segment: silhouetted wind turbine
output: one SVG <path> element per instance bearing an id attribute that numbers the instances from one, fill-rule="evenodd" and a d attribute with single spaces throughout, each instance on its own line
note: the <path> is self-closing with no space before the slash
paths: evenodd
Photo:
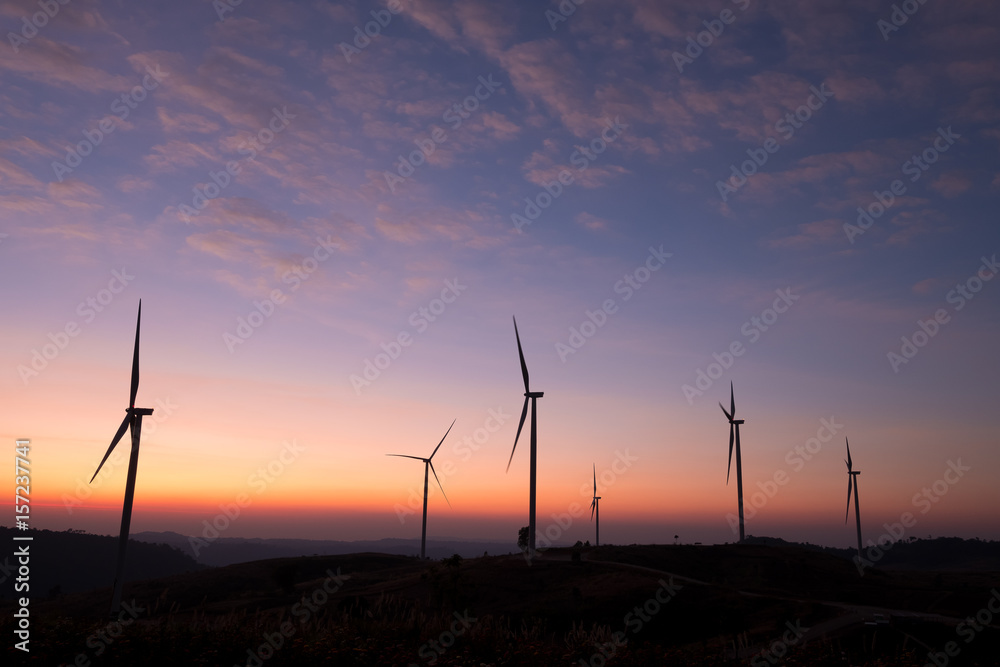
<path id="1" fill-rule="evenodd" d="M 141 299 L 138 310 L 131 379 L 129 406 L 126 410 L 126 415 L 101 462 L 90 481 L 92 482 L 128 428 L 131 432 L 131 446 L 118 548 L 118 556 L 112 601 L 111 614 L 115 616 L 119 615 L 121 599 L 125 561 L 137 470 L 142 418 L 153 414 L 153 409 L 134 407 L 139 381 L 139 337 L 141 314 Z"/>
<path id="2" fill-rule="evenodd" d="M 535 551 L 536 517 L 536 463 L 537 433 L 536 424 L 537 410 L 536 399 L 544 396 L 544 392 L 531 392 L 529 388 L 529 375 L 525 362 L 516 324 L 516 318 L 514 318 L 514 325 L 525 391 L 525 400 L 514 444 L 507 468 L 508 472 L 515 451 L 517 442 L 525 420 L 530 399 L 532 411 L 530 431 L 530 486 L 529 509 L 529 554 L 534 555 Z"/>
<path id="3" fill-rule="evenodd" d="M 602 498 L 596 495 L 597 490 L 596 485 L 596 464 L 594 467 L 594 494 L 592 504 L 592 520 L 596 518 L 595 529 L 596 527 L 595 546 L 599 546 L 599 500 Z"/>
<path id="4" fill-rule="evenodd" d="M 735 434 L 735 442 L 737 473 L 738 499 L 739 505 L 739 534 L 740 542 L 744 541 L 745 534 L 744 529 L 743 494 L 742 481 L 742 471 L 739 426 L 743 424 L 745 420 L 735 420 L 735 405 L 733 387 L 731 382 L 731 404 L 730 411 L 727 412 L 720 401 L 720 407 L 728 419 L 730 424 L 729 447 L 729 466 L 727 469 L 727 486 L 728 484 L 732 463 L 734 440 Z"/>
<path id="5" fill-rule="evenodd" d="M 858 494 L 858 482 L 856 478 L 861 472 L 853 470 L 853 464 L 849 447 L 849 441 L 845 438 L 847 445 L 847 459 L 845 462 L 847 466 L 849 477 L 847 508 L 845 516 L 845 524 L 848 522 L 852 491 L 854 496 L 855 510 L 857 525 L 858 557 L 860 560 L 862 552 L 862 538 Z"/>
<path id="6" fill-rule="evenodd" d="M 432 464 L 432 459 L 449 433 L 456 420 L 453 420 L 452 424 L 428 459 L 409 455 L 389 454 L 386 456 L 391 456 L 409 458 L 419 460 L 425 463 L 422 533 L 421 540 L 421 550 L 420 554 L 421 560 L 425 558 L 427 516 L 428 496 L 428 468 L 433 473 L 438 484 L 446 501 L 450 508 L 450 504 Z"/>

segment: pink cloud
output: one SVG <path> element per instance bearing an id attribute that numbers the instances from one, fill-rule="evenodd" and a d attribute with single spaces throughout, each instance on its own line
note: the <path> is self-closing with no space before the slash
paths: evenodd
<path id="1" fill-rule="evenodd" d="M 575 217 L 575 221 L 583 227 L 592 231 L 599 231 L 606 230 L 610 223 L 605 219 L 599 218 L 586 212 L 581 212 Z"/>
<path id="2" fill-rule="evenodd" d="M 150 153 L 144 157 L 144 161 L 153 173 L 175 172 L 180 168 L 188 168 L 200 165 L 225 163 L 223 159 L 218 152 L 210 145 L 179 140 L 171 140 L 164 144 L 153 146 Z"/>
<path id="3" fill-rule="evenodd" d="M 579 137 L 587 137 L 599 131 L 602 121 L 591 109 L 592 86 L 579 76 L 580 66 L 560 42 L 549 39 L 515 45 L 501 56 L 501 62 L 517 92 L 531 99 L 537 100 L 559 119 L 568 130 Z"/>
<path id="4" fill-rule="evenodd" d="M 62 182 L 51 182 L 46 187 L 47 193 L 52 200 L 67 206 L 84 207 L 96 206 L 92 202 L 84 202 L 84 200 L 96 200 L 102 197 L 101 193 L 94 187 L 76 179 L 68 179 Z"/>
<path id="5" fill-rule="evenodd" d="M 911 287 L 911 291 L 915 294 L 922 295 L 928 295 L 942 284 L 942 281 L 936 278 L 929 278 L 916 283 Z"/>
<path id="6" fill-rule="evenodd" d="M 765 246 L 770 248 L 799 250 L 820 245 L 828 244 L 832 242 L 840 242 L 845 240 L 843 228 L 844 221 L 837 219 L 826 219 L 797 225 L 793 234 L 770 239 L 764 242 Z"/>
<path id="7" fill-rule="evenodd" d="M 380 204 L 376 216 L 376 231 L 383 237 L 403 244 L 412 245 L 420 243 L 446 241 L 474 249 L 493 248 L 507 242 L 509 229 L 501 223 L 488 221 L 487 214 L 478 210 L 466 208 L 447 208 L 438 206 L 411 212 L 402 212 L 388 204 Z"/>
<path id="8" fill-rule="evenodd" d="M 585 188 L 592 189 L 603 187 L 616 178 L 630 171 L 619 165 L 609 164 L 610 158 L 607 152 L 592 162 L 581 172 L 577 166 L 562 161 L 565 157 L 556 157 L 557 149 L 554 142 L 548 140 L 541 151 L 534 151 L 521 166 L 526 180 L 540 187 L 557 180 L 562 172 L 569 171 L 574 180 L 572 185 L 579 185 Z M 579 145 L 575 147 L 576 151 L 580 149 Z"/>
<path id="9" fill-rule="evenodd" d="M 495 138 L 502 140 L 507 140 L 512 138 L 521 132 L 521 128 L 502 114 L 497 112 L 485 112 L 482 117 L 484 126 L 488 129 Z"/>
<path id="10" fill-rule="evenodd" d="M 101 91 L 118 92 L 126 90 L 136 84 L 134 80 L 121 76 L 113 75 L 86 64 L 92 59 L 89 54 L 77 46 L 56 42 L 39 35 L 32 40 L 24 49 L 30 48 L 32 52 L 16 54 L 9 48 L 0 49 L 0 69 L 34 81 L 62 88 L 74 88 L 88 92 Z"/>
<path id="11" fill-rule="evenodd" d="M 143 178 L 132 175 L 121 177 L 116 183 L 116 187 L 122 192 L 126 193 L 145 192 L 151 190 L 156 183 L 150 179 Z"/>
<path id="12" fill-rule="evenodd" d="M 952 225 L 945 215 L 939 211 L 925 208 L 901 211 L 894 215 L 889 222 L 895 229 L 885 241 L 886 245 L 898 245 L 902 246 L 910 244 L 915 238 L 931 234 L 939 234 L 952 230 Z"/>
<path id="13" fill-rule="evenodd" d="M 0 156 L 0 188 L 9 189 L 21 188 L 36 189 L 41 187 L 42 183 L 26 170 Z"/>
<path id="14" fill-rule="evenodd" d="M 218 131 L 221 127 L 218 123 L 198 114 L 179 112 L 173 112 L 163 107 L 157 108 L 157 114 L 164 131 L 168 133 L 181 133 L 190 132 L 202 134 Z"/>
<path id="15" fill-rule="evenodd" d="M 973 182 L 967 175 L 956 172 L 951 172 L 943 174 L 931 182 L 930 187 L 943 196 L 948 198 L 952 198 L 965 193 L 972 187 Z"/>

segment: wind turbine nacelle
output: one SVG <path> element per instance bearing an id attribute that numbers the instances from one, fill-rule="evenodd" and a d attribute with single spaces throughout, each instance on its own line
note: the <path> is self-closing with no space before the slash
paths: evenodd
<path id="1" fill-rule="evenodd" d="M 539 398 L 544 396 L 544 392 L 527 392 L 523 395 L 528 398 Z"/>

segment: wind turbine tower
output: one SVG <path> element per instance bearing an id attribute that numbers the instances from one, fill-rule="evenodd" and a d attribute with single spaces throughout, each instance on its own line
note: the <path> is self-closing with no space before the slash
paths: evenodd
<path id="1" fill-rule="evenodd" d="M 401 457 L 415 459 L 424 462 L 425 466 L 423 501 L 423 508 L 422 529 L 420 558 L 425 560 L 426 546 L 426 538 L 428 495 L 428 470 L 432 471 L 436 481 L 446 501 L 450 508 L 450 502 L 447 498 L 436 472 L 433 467 L 432 460 L 434 456 L 447 436 L 454 424 L 456 420 L 453 420 L 446 433 L 432 453 L 429 457 L 425 458 L 408 455 L 394 454 L 388 454 L 387 456 Z"/>
<path id="2" fill-rule="evenodd" d="M 130 454 L 120 531 L 116 572 L 112 596 L 111 615 L 116 618 L 120 611 L 125 562 L 136 479 L 142 420 L 143 416 L 151 416 L 153 409 L 134 407 L 139 381 L 139 339 L 141 315 L 141 299 L 138 310 L 133 357 L 129 404 L 124 419 L 90 482 L 92 482 L 128 428 L 131 432 L 131 450 Z"/>
<path id="3" fill-rule="evenodd" d="M 860 561 L 862 553 L 862 536 L 859 507 L 857 475 L 860 476 L 860 471 L 853 470 L 853 464 L 849 447 L 849 441 L 845 438 L 847 446 L 847 459 L 845 462 L 847 466 L 849 477 L 849 481 L 847 507 L 845 518 L 845 525 L 849 518 L 850 507 L 852 491 L 853 491 L 856 519 L 858 557 Z"/>
<path id="4" fill-rule="evenodd" d="M 594 493 L 592 503 L 592 521 L 596 518 L 595 527 L 596 532 L 595 539 L 595 546 L 599 546 L 599 501 L 602 497 L 597 496 L 596 477 L 596 463 L 594 466 Z"/>
<path id="5" fill-rule="evenodd" d="M 740 438 L 740 425 L 745 424 L 744 420 L 735 420 L 735 405 L 733 387 L 731 382 L 731 407 L 728 413 L 720 402 L 720 407 L 728 419 L 730 424 L 729 447 L 729 466 L 727 470 L 727 486 L 732 465 L 734 441 L 735 439 L 737 485 L 738 489 L 739 524 L 739 537 L 741 544 L 744 540 L 745 534 L 743 500 L 742 472 Z"/>
<path id="6" fill-rule="evenodd" d="M 533 556 L 535 552 L 536 518 L 536 465 L 537 443 L 537 399 L 544 396 L 544 392 L 531 392 L 529 386 L 529 376 L 522 349 L 516 324 L 516 318 L 514 318 L 514 325 L 525 391 L 525 400 L 514 444 L 507 468 L 508 472 L 519 437 L 525 421 L 530 401 L 531 407 L 530 444 L 530 484 L 529 507 L 529 532 L 528 541 L 529 555 Z"/>

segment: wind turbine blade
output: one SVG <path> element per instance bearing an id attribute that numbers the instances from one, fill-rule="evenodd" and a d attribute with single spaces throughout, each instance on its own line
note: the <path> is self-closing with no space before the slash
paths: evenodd
<path id="1" fill-rule="evenodd" d="M 509 467 L 511 463 L 517 443 L 525 421 L 528 408 L 529 398 L 525 396 L 525 400 L 514 444 L 510 458 L 508 462 L 507 471 L 509 471 Z"/>
<path id="2" fill-rule="evenodd" d="M 450 502 L 447 498 L 433 465 L 428 458 L 426 462 L 429 467 L 430 467 L 431 471 L 434 475 L 436 481 L 447 503 L 451 508 Z"/>
<path id="3" fill-rule="evenodd" d="M 727 419 L 731 421 L 732 421 L 732 415 L 728 412 L 725 410 L 724 406 L 723 406 L 720 401 L 719 405 Z"/>
<path id="4" fill-rule="evenodd" d="M 734 440 L 734 433 L 735 425 L 731 424 L 729 444 L 729 464 L 727 470 L 727 486 L 730 477 Z"/>
<path id="5" fill-rule="evenodd" d="M 410 455 L 390 454 L 386 454 L 388 455 L 386 456 L 401 457 L 409 458 L 426 462 L 429 459 L 424 459 L 423 457 L 419 457 Z"/>
<path id="6" fill-rule="evenodd" d="M 132 369 L 129 407 L 134 407 L 139 381 L 139 338 L 141 314 L 141 298 L 140 300 L 138 310 Z"/>
<path id="7" fill-rule="evenodd" d="M 847 438 L 845 436 L 845 441 L 847 444 L 847 453 L 848 457 L 846 462 L 848 467 L 848 470 L 851 471 L 852 469 L 852 461 L 849 446 L 849 442 Z"/>
<path id="8" fill-rule="evenodd" d="M 731 403 L 730 414 L 735 417 L 735 406 L 733 386 L 732 381 L 731 384 Z"/>
<path id="9" fill-rule="evenodd" d="M 591 520 L 593 520 L 597 502 L 596 499 L 592 501 L 592 506 L 591 504 L 592 511 Z"/>
<path id="10" fill-rule="evenodd" d="M 519 355 L 525 390 L 525 392 L 529 392 L 529 377 L 528 372 L 524 358 L 522 349 L 516 324 L 516 318 L 514 318 L 515 333 L 517 341 Z"/>
<path id="11" fill-rule="evenodd" d="M 440 447 L 444 440 L 447 436 L 454 424 L 457 420 L 457 417 L 449 427 L 444 436 L 441 440 L 438 445 L 432 453 L 428 460 L 432 459 Z"/>
<path id="12" fill-rule="evenodd" d="M 853 485 L 853 475 L 849 475 L 849 484 L 848 491 L 847 506 L 845 516 L 845 525 L 848 521 L 850 508 L 850 503 Z"/>
<path id="13" fill-rule="evenodd" d="M 112 441 L 107 451 L 90 481 L 92 483 L 95 478 L 115 447 L 121 439 L 131 423 L 132 417 L 132 413 L 127 414 Z"/>
<path id="14" fill-rule="evenodd" d="M 594 495 L 596 498 L 596 464 L 594 464 Z"/>

